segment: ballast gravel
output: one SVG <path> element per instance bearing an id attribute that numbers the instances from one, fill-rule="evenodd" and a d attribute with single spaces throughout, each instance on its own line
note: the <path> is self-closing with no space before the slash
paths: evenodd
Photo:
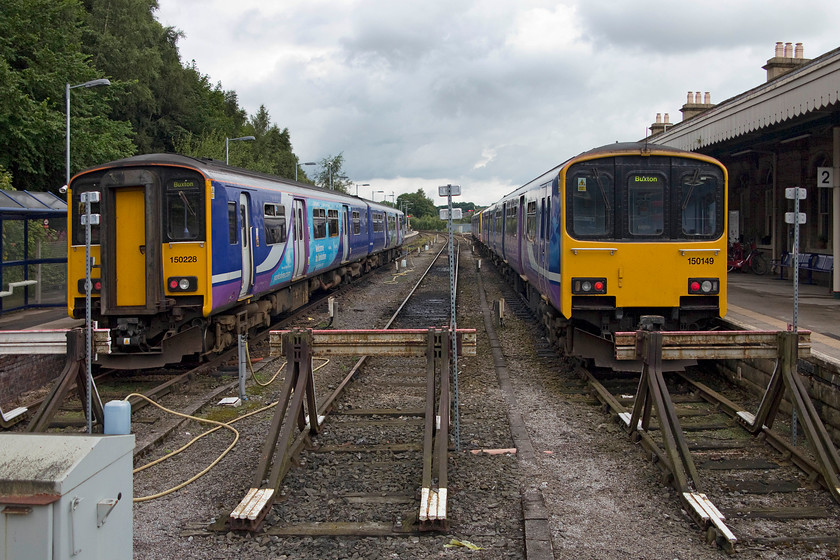
<path id="1" fill-rule="evenodd" d="M 660 471 L 592 400 L 565 390 L 574 370 L 568 361 L 537 356 L 543 335 L 533 323 L 508 316 L 497 332 L 502 345 L 518 411 L 524 420 L 534 452 L 534 460 L 524 460 L 515 453 L 474 451 L 510 450 L 514 445 L 508 421 L 508 406 L 498 384 L 481 311 L 476 260 L 468 242 L 462 241 L 457 327 L 478 330 L 478 356 L 459 360 L 460 452 L 451 452 L 449 476 L 449 532 L 416 536 L 362 537 L 290 537 L 208 530 L 211 525 L 227 516 L 249 488 L 271 415 L 270 411 L 236 424 L 240 439 L 233 451 L 203 478 L 168 496 L 134 505 L 134 557 L 140 559 L 407 559 L 446 558 L 525 559 L 521 496 L 524 491 L 539 490 L 545 503 L 554 558 L 597 559 L 673 559 L 694 560 L 728 557 L 706 539 L 681 510 L 675 491 L 661 482 Z M 400 297 L 405 295 L 440 246 L 430 237 L 433 251 L 409 254 L 407 271 L 381 270 L 357 282 L 360 288 L 341 300 L 333 328 L 380 328 Z M 178 457 L 135 475 L 135 496 L 149 495 L 179 482 L 208 465 L 233 439 L 221 429 Z M 347 478 L 348 491 L 357 486 L 348 481 L 356 476 L 362 487 L 390 492 L 386 473 L 358 472 L 345 460 L 307 458 L 305 451 L 301 462 L 285 480 L 304 487 L 285 487 L 282 493 L 302 492 L 314 501 L 325 496 L 327 482 L 306 476 L 306 469 L 316 461 L 325 462 L 319 472 Z M 323 513 L 305 504 L 291 509 L 282 503 L 274 506 L 264 525 L 322 520 Z M 319 397 L 332 390 L 349 365 L 339 359 L 315 374 Z M 480 270 L 488 303 L 503 297 L 501 281 L 487 261 Z M 203 429 L 189 422 L 156 455 L 176 448 Z M 803 558 L 802 550 L 785 557 L 780 551 L 748 551 L 738 554 L 741 559 Z M 280 389 L 280 381 L 252 396 L 253 401 L 270 404 Z M 259 377 L 280 367 L 276 360 L 263 359 Z M 330 507 L 342 513 L 343 497 L 334 496 Z M 327 321 L 324 315 L 306 318 L 313 327 Z M 451 546 L 452 540 L 480 547 Z"/>

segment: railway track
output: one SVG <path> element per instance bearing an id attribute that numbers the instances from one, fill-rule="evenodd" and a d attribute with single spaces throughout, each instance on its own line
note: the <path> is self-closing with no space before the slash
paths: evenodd
<path id="1" fill-rule="evenodd" d="M 685 373 L 667 376 L 668 388 L 697 471 L 696 487 L 722 512 L 727 527 L 735 537 L 739 549 L 837 544 L 840 524 L 840 508 L 818 481 L 818 470 L 807 456 L 807 451 L 787 445 L 785 436 L 772 431 L 757 438 L 742 428 L 733 409 L 744 410 L 720 393 L 735 394 L 735 389 L 701 370 L 694 368 Z M 632 409 L 638 377 L 602 371 L 581 371 L 582 375 L 604 405 L 612 409 L 608 395 L 628 411 Z M 658 419 L 654 415 L 647 433 L 659 450 L 664 448 Z M 650 456 L 663 470 L 663 483 L 670 483 L 673 475 L 661 453 L 653 451 Z M 710 528 L 709 539 L 722 541 L 722 535 Z M 711 389 L 706 383 L 715 383 L 718 390 Z"/>
<path id="2" fill-rule="evenodd" d="M 719 529 L 708 527 L 707 540 L 730 550 L 761 552 L 768 549 L 791 549 L 812 550 L 816 546 L 837 546 L 840 542 L 840 507 L 825 486 L 811 448 L 807 445 L 792 446 L 788 423 L 786 433 L 766 429 L 757 437 L 745 429 L 738 416 L 739 411 L 758 409 L 759 403 L 709 369 L 698 366 L 666 376 L 668 390 L 697 471 L 696 488 L 721 512 L 726 528 L 735 537 L 729 541 Z M 596 403 L 611 415 L 626 435 L 629 415 L 633 408 L 639 382 L 639 373 L 579 367 L 575 376 L 565 378 L 558 385 L 568 401 Z M 644 443 L 651 459 L 662 470 L 661 482 L 670 486 L 673 482 L 674 474 L 666 454 L 658 417 L 654 414 L 643 442 L 637 431 L 632 436 L 635 442 Z M 539 327 L 527 304 L 510 287 L 503 289 L 507 314 Z M 559 357 L 546 339 L 539 339 L 534 348 L 540 358 L 551 360 Z"/>
<path id="3" fill-rule="evenodd" d="M 102 403 L 134 393 L 140 394 L 169 408 L 179 408 L 189 413 L 195 412 L 207 404 L 218 400 L 219 395 L 236 390 L 238 371 L 236 364 L 239 349 L 235 346 L 200 363 L 176 365 L 137 373 L 130 370 L 115 370 L 108 368 L 94 368 L 94 378 Z M 305 305 L 281 317 L 269 327 L 260 329 L 249 335 L 248 342 L 251 351 L 255 357 L 266 354 L 268 334 L 272 330 L 287 328 L 291 325 L 307 324 L 324 326 L 329 324 L 329 318 L 324 308 L 328 298 L 342 298 L 368 279 L 363 278 L 350 284 L 344 284 L 329 292 L 319 292 Z M 137 422 L 135 456 L 140 458 L 157 445 L 174 429 L 183 423 L 184 419 L 173 419 L 157 410 L 147 409 L 148 400 L 134 396 L 129 398 L 132 408 L 133 422 Z M 77 387 L 71 387 L 50 423 L 50 430 L 74 432 L 84 428 L 87 422 L 84 408 L 75 393 Z M 23 405 L 30 411 L 37 411 L 45 400 L 41 396 Z M 15 426 L 15 430 L 25 429 L 27 422 L 22 422 Z M 373 274 L 389 274 L 390 271 L 381 270 Z M 153 431 L 145 430 L 143 426 L 154 426 Z"/>
<path id="4" fill-rule="evenodd" d="M 417 492 L 420 482 L 434 470 L 434 498 L 446 504 L 446 471 L 424 469 L 424 463 L 432 461 L 446 465 L 448 443 L 445 429 L 434 451 L 428 431 L 439 405 L 433 392 L 429 393 L 427 359 L 366 357 L 355 364 L 333 394 L 317 408 L 325 413 L 318 433 L 308 443 L 309 450 L 297 459 L 305 468 L 290 470 L 283 482 L 282 497 L 266 515 L 267 534 L 285 537 L 336 535 L 373 536 L 416 534 L 425 529 L 438 529 L 447 527 L 445 507 L 435 507 L 431 518 L 424 514 L 423 500 L 430 500 L 428 492 Z M 440 289 L 446 284 L 438 277 L 449 274 L 447 264 L 440 252 L 394 315 L 382 327 L 393 330 L 439 328 L 448 324 L 448 291 L 444 294 Z M 440 399 L 448 402 L 448 394 L 441 394 Z M 319 481 L 314 491 L 313 479 Z"/>

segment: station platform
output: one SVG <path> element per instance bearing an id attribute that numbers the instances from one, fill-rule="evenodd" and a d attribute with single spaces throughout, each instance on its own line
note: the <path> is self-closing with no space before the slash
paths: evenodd
<path id="1" fill-rule="evenodd" d="M 779 278 L 773 275 L 758 276 L 750 273 L 732 272 L 728 274 L 728 310 L 725 319 L 737 327 L 746 330 L 787 330 L 793 321 L 794 307 L 794 289 L 792 280 Z M 812 354 L 820 354 L 821 358 L 840 367 L 840 299 L 835 299 L 827 286 L 807 284 L 800 281 L 798 288 L 799 292 L 797 322 L 797 329 L 811 331 Z"/>
<path id="2" fill-rule="evenodd" d="M 35 330 L 68 329 L 84 326 L 84 320 L 71 319 L 68 315 L 66 306 L 47 308 L 31 309 L 16 311 L 0 315 L 0 330 Z"/>

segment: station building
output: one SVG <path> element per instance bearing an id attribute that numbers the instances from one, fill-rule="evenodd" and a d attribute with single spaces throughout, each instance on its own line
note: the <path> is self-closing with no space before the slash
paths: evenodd
<path id="1" fill-rule="evenodd" d="M 747 244 L 754 242 L 773 261 L 779 262 L 793 250 L 794 226 L 786 223 L 785 214 L 794 210 L 794 201 L 786 198 L 785 188 L 804 187 L 808 196 L 800 202 L 800 211 L 806 215 L 806 223 L 800 226 L 799 253 L 829 257 L 819 259 L 826 271 L 812 273 L 813 280 L 829 286 L 835 298 L 840 298 L 840 272 L 835 264 L 840 264 L 840 113 L 840 47 L 813 59 L 805 59 L 803 44 L 777 43 L 774 55 L 763 67 L 767 73 L 766 82 L 718 104 L 712 104 L 710 93 L 689 92 L 682 108 L 682 122 L 672 124 L 666 112 L 664 120 L 659 113 L 650 128 L 649 141 L 716 157 L 727 167 L 729 175 L 730 236 Z"/>

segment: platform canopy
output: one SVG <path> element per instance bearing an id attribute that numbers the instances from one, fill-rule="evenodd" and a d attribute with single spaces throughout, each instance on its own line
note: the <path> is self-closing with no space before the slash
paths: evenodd
<path id="1" fill-rule="evenodd" d="M 28 219 L 62 215 L 66 216 L 67 204 L 65 200 L 50 192 L 10 191 L 0 190 L 0 218 L 5 219 L 24 218 Z"/>

